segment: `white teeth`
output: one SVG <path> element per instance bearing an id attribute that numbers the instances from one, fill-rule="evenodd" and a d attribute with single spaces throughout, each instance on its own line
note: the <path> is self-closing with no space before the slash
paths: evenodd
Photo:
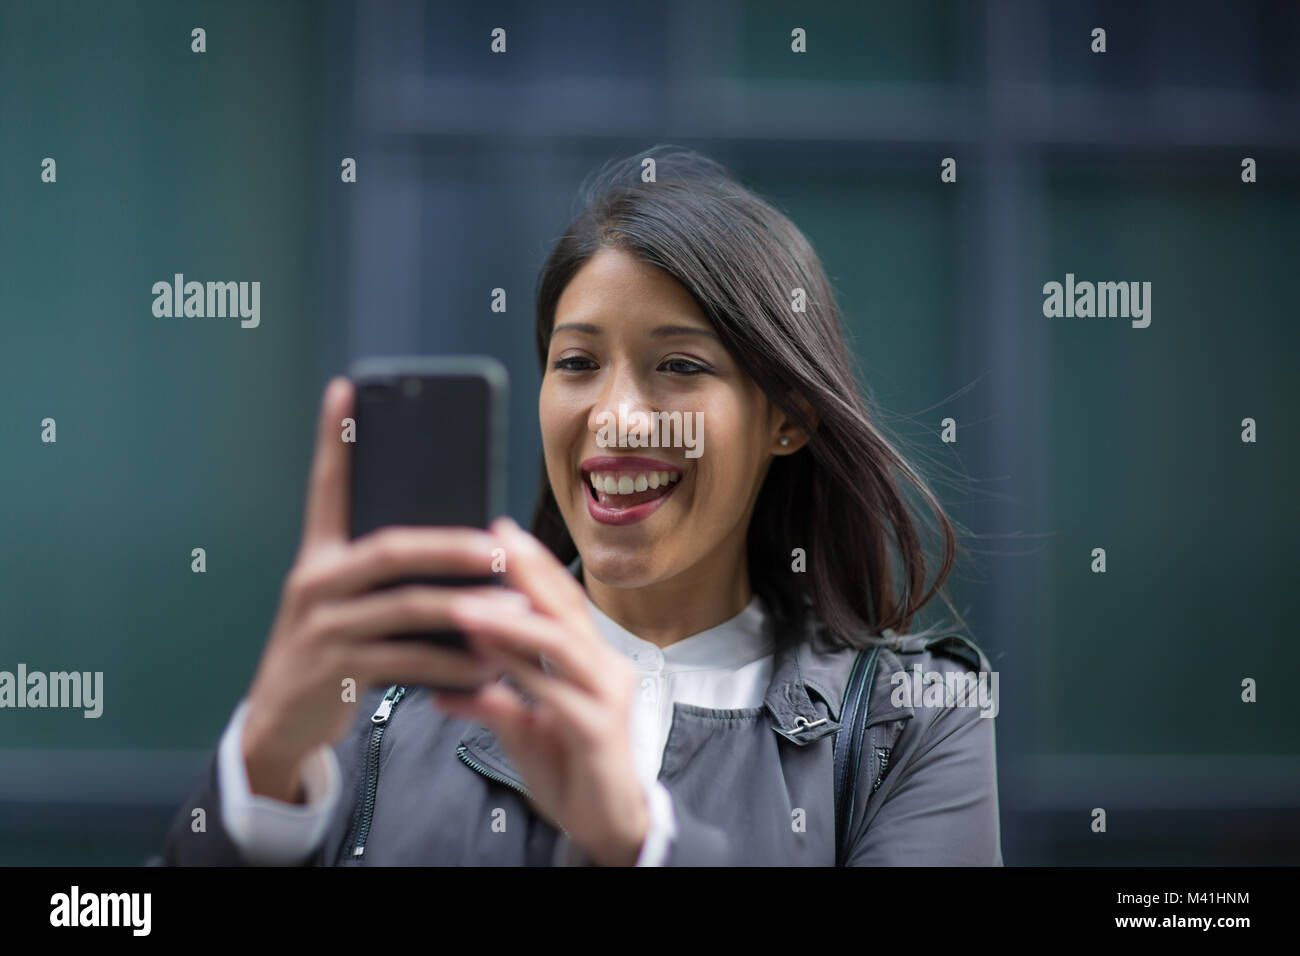
<path id="1" fill-rule="evenodd" d="M 664 470 L 640 473 L 635 475 L 625 473 L 617 475 L 611 474 L 591 474 L 590 479 L 593 489 L 608 495 L 626 495 L 663 487 L 680 480 L 681 474 Z"/>

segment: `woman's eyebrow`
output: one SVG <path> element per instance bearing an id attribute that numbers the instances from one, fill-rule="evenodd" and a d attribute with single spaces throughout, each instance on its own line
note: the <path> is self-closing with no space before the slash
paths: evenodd
<path id="1" fill-rule="evenodd" d="M 693 326 L 669 325 L 655 328 L 649 335 L 653 338 L 662 338 L 680 335 L 698 335 L 708 337 L 720 341 L 719 337 L 713 330 Z M 552 330 L 552 334 L 564 331 L 569 331 L 593 335 L 600 335 L 603 329 L 592 323 L 568 322 L 555 326 Z"/>
<path id="2" fill-rule="evenodd" d="M 694 326 L 659 326 L 651 332 L 651 338 L 660 338 L 681 335 L 702 335 L 720 341 L 718 336 L 713 330 Z"/>
<path id="3" fill-rule="evenodd" d="M 595 335 L 600 333 L 600 328 L 594 324 L 569 322 L 555 326 L 552 330 L 552 334 L 564 331 L 571 331 Z"/>

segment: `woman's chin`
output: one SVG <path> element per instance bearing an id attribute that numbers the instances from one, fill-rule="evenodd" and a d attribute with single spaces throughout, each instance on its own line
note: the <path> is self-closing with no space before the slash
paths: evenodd
<path id="1" fill-rule="evenodd" d="M 678 526 L 675 502 L 672 495 L 653 503 L 648 513 L 631 522 L 610 520 L 610 516 L 591 504 L 589 495 L 584 488 L 580 505 L 564 516 L 582 560 L 584 569 L 607 587 L 636 588 L 652 585 L 663 576 L 666 537 L 671 538 L 674 527 Z"/>
<path id="2" fill-rule="evenodd" d="M 590 542 L 579 548 L 584 571 L 605 586 L 620 588 L 639 588 L 653 583 L 656 577 L 648 548 L 621 546 L 615 544 Z"/>

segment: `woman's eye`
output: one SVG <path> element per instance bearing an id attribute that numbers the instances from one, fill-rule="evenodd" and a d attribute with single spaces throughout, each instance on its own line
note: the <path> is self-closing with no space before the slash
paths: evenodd
<path id="1" fill-rule="evenodd" d="M 709 371 L 708 367 L 696 362 L 682 358 L 669 358 L 660 367 L 665 370 L 673 372 L 677 374 L 697 374 Z"/>
<path id="2" fill-rule="evenodd" d="M 584 371 L 596 366 L 590 359 L 580 356 L 571 356 L 558 359 L 550 366 L 555 370 Z"/>

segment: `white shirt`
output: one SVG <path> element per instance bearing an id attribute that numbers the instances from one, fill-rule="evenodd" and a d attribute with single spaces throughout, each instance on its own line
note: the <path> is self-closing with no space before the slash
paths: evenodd
<path id="1" fill-rule="evenodd" d="M 774 647 L 761 601 L 755 596 L 742 612 L 724 623 L 661 649 L 627 631 L 588 602 L 590 612 L 601 633 L 641 675 L 641 687 L 632 704 L 632 742 L 638 772 L 650 807 L 651 825 L 636 866 L 660 866 L 677 831 L 670 794 L 658 779 L 676 702 L 716 709 L 761 707 L 772 675 Z M 237 707 L 218 745 L 218 778 L 224 827 L 249 862 L 280 866 L 303 861 L 319 846 L 341 792 L 341 776 L 333 747 L 324 744 L 305 758 L 301 773 L 306 804 L 291 804 L 250 792 L 240 742 L 248 705 L 244 699 Z M 582 861 L 582 855 L 562 832 L 555 854 L 555 863 Z"/>

